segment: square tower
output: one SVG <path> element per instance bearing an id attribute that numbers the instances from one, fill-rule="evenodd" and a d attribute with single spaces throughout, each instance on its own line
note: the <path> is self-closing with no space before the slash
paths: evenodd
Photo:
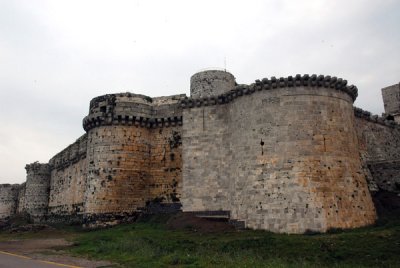
<path id="1" fill-rule="evenodd" d="M 383 88 L 382 89 L 382 94 L 384 105 L 385 113 L 393 116 L 395 121 L 399 123 L 400 123 L 400 83 L 394 85 Z"/>

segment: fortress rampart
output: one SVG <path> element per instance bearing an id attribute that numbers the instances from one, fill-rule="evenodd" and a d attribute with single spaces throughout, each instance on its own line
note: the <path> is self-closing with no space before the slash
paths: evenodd
<path id="1" fill-rule="evenodd" d="M 244 227 L 290 233 L 301 233 L 310 230 L 323 232 L 331 228 L 350 228 L 372 224 L 377 217 L 370 193 L 381 190 L 400 192 L 398 171 L 400 167 L 400 128 L 391 112 L 379 117 L 352 106 L 358 94 L 357 87 L 347 85 L 347 81 L 336 77 L 318 75 L 298 75 L 280 78 L 265 78 L 249 85 L 238 85 L 233 75 L 225 71 L 209 70 L 191 76 L 191 96 L 181 95 L 153 98 L 131 93 L 108 94 L 94 98 L 90 103 L 89 113 L 83 120 L 84 135 L 45 164 L 35 163 L 27 165 L 27 185 L 0 187 L 0 216 L 6 218 L 16 213 L 27 213 L 35 221 L 48 221 L 77 222 L 90 225 L 134 219 L 140 212 L 168 212 L 180 209 L 201 215 L 226 216 Z"/>
<path id="2" fill-rule="evenodd" d="M 51 172 L 50 188 L 48 214 L 48 219 L 55 221 L 65 221 L 65 217 L 69 221 L 78 221 L 82 217 L 84 200 L 84 193 L 86 188 L 87 162 L 87 134 L 84 134 L 74 143 L 55 156 L 49 161 Z"/>
<path id="3" fill-rule="evenodd" d="M 0 219 L 5 219 L 16 213 L 18 202 L 19 185 L 17 184 L 9 185 L 11 184 L 4 184 L 0 185 Z"/>
<path id="4" fill-rule="evenodd" d="M 243 221 L 247 227 L 281 232 L 296 233 L 312 230 L 325 231 L 330 228 L 348 228 L 371 224 L 375 219 L 375 211 L 362 170 L 357 143 L 352 103 L 358 92 L 354 86 L 346 86 L 346 82 L 341 79 L 312 75 L 308 75 L 277 79 L 264 79 L 249 86 L 239 86 L 222 96 L 189 100 L 184 101 L 183 122 L 183 195 L 182 202 L 184 211 L 229 211 L 232 219 Z"/>

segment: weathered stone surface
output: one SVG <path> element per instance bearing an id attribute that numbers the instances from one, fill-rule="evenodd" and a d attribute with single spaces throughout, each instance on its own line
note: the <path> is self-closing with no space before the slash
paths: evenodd
<path id="1" fill-rule="evenodd" d="M 291 87 L 256 92 L 250 95 L 241 97 L 226 105 L 207 107 L 196 107 L 183 109 L 183 201 L 183 211 L 219 210 L 231 210 L 231 218 L 245 222 L 247 227 L 281 232 L 298 233 L 308 230 L 325 231 L 330 228 L 348 228 L 372 224 L 376 218 L 374 208 L 362 170 L 354 124 L 352 98 L 346 92 L 322 88 L 302 87 Z"/>
<path id="2" fill-rule="evenodd" d="M 25 203 L 24 207 L 26 212 L 30 215 L 31 219 L 35 222 L 45 221 L 47 214 L 48 210 L 49 192 L 50 180 L 51 176 L 49 164 L 43 164 L 36 162 L 25 166 L 27 173 L 27 177 L 25 193 Z"/>
<path id="3" fill-rule="evenodd" d="M 356 118 L 356 127 L 360 151 L 364 165 L 367 166 L 372 178 L 367 177 L 372 185 L 372 190 L 377 191 L 381 189 L 388 191 L 400 193 L 400 187 L 400 126 L 396 124 L 395 125 L 385 124 L 376 117 L 376 121 L 372 120 L 374 116 L 365 117 L 358 115 Z"/>
<path id="4" fill-rule="evenodd" d="M 11 184 L 0 184 L 0 220 L 8 218 L 16 213 L 18 201 L 19 185 L 17 184 L 9 185 Z"/>
<path id="5" fill-rule="evenodd" d="M 195 98 L 200 98 L 213 96 L 217 96 L 234 89 L 235 85 L 235 79 L 233 75 L 228 72 L 220 70 L 210 70 L 206 71 L 198 72 L 191 77 L 190 82 L 191 83 L 190 88 L 191 96 Z"/>
<path id="6" fill-rule="evenodd" d="M 385 113 L 394 116 L 394 118 L 396 122 L 400 122 L 400 83 L 394 85 L 383 88 L 382 91 L 383 102 L 384 102 Z"/>
<path id="7" fill-rule="evenodd" d="M 25 212 L 25 199 L 26 183 L 24 182 L 19 186 L 18 197 L 17 204 L 17 208 L 16 213 L 18 213 L 20 214 Z"/>
<path id="8" fill-rule="evenodd" d="M 71 217 L 81 215 L 83 212 L 84 194 L 86 187 L 87 165 L 86 155 L 87 151 L 87 135 L 85 134 L 74 143 L 55 156 L 49 161 L 51 168 L 51 175 L 49 201 L 48 216 L 48 221 L 56 221 L 59 217 L 65 222 L 65 216 Z"/>

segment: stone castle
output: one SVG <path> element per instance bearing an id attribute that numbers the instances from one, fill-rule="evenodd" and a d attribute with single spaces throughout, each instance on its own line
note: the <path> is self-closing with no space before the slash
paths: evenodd
<path id="1" fill-rule="evenodd" d="M 309 230 L 323 232 L 331 228 L 351 228 L 373 224 L 377 216 L 372 197 L 379 190 L 400 193 L 400 126 L 395 122 L 400 122 L 400 85 L 395 85 L 382 89 L 385 112 L 381 118 L 353 106 L 358 93 L 356 86 L 348 86 L 346 80 L 329 76 L 303 75 L 257 80 L 251 85 L 237 85 L 233 75 L 223 70 L 210 70 L 197 73 L 191 77 L 191 96 L 181 95 L 154 98 L 130 93 L 110 94 L 94 98 L 90 103 L 89 113 L 83 120 L 84 135 L 44 164 L 35 162 L 26 166 L 27 180 L 23 185 L 0 185 L 0 218 L 4 219 L 23 213 L 36 222 L 76 222 L 89 225 L 133 219 L 142 212 L 166 212 L 180 210 L 203 216 L 225 217 L 248 228 L 290 233 L 302 233 Z"/>

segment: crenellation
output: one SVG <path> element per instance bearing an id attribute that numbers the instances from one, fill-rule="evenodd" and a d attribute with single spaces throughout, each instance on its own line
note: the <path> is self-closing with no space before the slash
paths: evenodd
<path id="1" fill-rule="evenodd" d="M 147 96 L 129 93 L 123 93 L 119 94 L 114 94 L 98 97 L 91 101 L 89 115 L 83 119 L 83 128 L 87 131 L 98 126 L 117 125 L 133 125 L 148 128 L 163 127 L 173 125 L 181 125 L 182 119 L 179 104 L 180 100 L 186 97 L 184 94 L 165 97 L 151 98 Z"/>
<path id="2" fill-rule="evenodd" d="M 362 108 L 354 107 L 354 112 L 355 116 L 378 124 L 394 128 L 398 128 L 400 127 L 399 123 L 393 120 L 394 119 L 390 120 L 388 118 L 388 116 L 384 116 L 372 115 L 371 112 L 360 109 Z"/>

